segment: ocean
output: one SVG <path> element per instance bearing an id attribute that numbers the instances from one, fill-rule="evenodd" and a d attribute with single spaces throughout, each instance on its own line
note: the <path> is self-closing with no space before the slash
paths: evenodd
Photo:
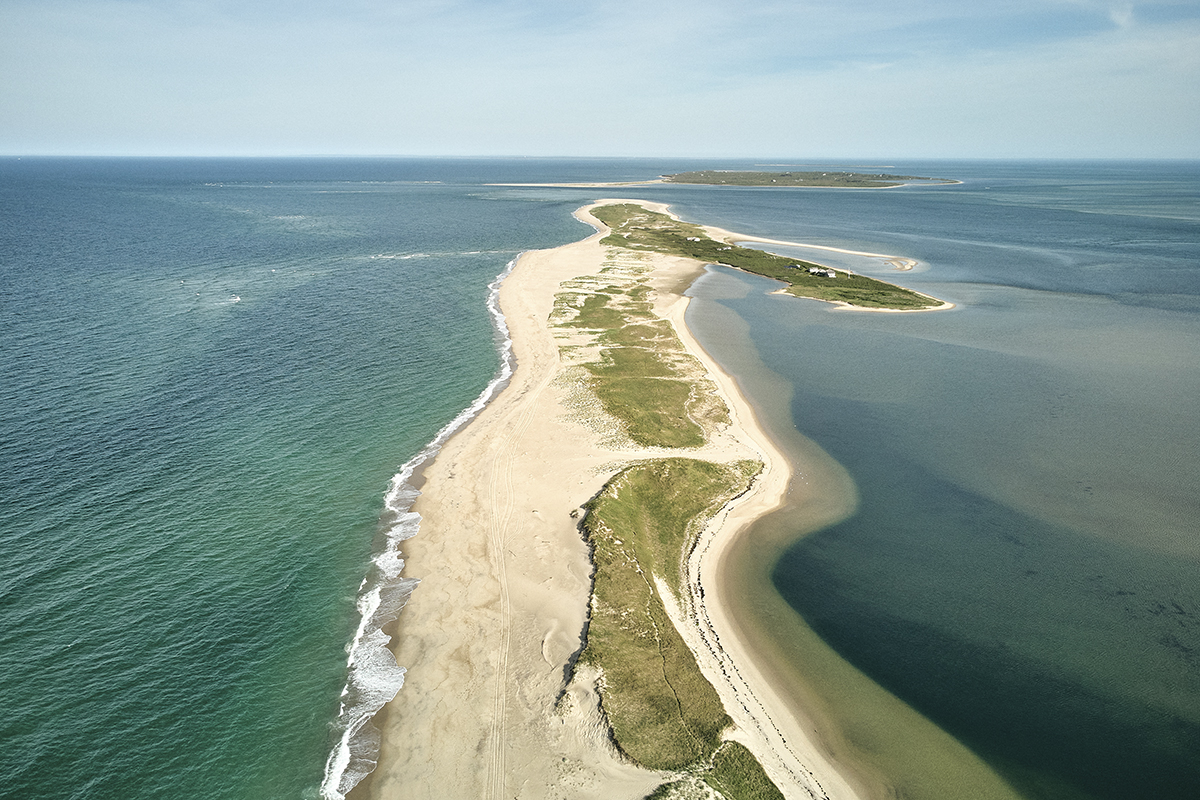
<path id="1" fill-rule="evenodd" d="M 621 181 L 699 167 L 751 168 L 751 163 L 580 159 L 1 159 L 0 171 L 0 668 L 5 712 L 0 719 L 0 798 L 336 798 L 371 762 L 370 712 L 402 685 L 402 670 L 387 662 L 377 630 L 413 587 L 393 549 L 412 529 L 405 477 L 504 380 L 505 340 L 489 305 L 492 286 L 521 251 L 571 242 L 591 232 L 570 214 L 598 190 L 491 186 L 503 182 Z M 754 399 L 843 466 L 857 489 L 856 511 L 816 532 L 797 529 L 761 592 L 780 592 L 826 645 L 1000 772 L 1028 797 L 1195 797 L 1200 781 L 1200 647 L 1196 497 L 1200 497 L 1200 165 L 1154 163 L 935 162 L 888 165 L 888 170 L 961 179 L 962 185 L 875 190 L 784 190 L 659 186 L 619 192 L 669 203 L 685 218 L 752 234 L 918 259 L 909 274 L 860 256 L 806 255 L 892 279 L 958 304 L 954 311 L 914 315 L 850 314 L 766 294 L 768 283 L 720 268 L 699 282 L 692 317 L 735 315 L 747 330 L 702 339 L 734 374 L 762 371 L 789 385 L 791 396 Z"/>

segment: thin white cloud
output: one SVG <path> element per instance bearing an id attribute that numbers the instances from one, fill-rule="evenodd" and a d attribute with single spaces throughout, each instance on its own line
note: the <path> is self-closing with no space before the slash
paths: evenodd
<path id="1" fill-rule="evenodd" d="M 1118 4 L 1112 6 L 1109 10 L 1109 17 L 1115 25 L 1121 28 L 1129 28 L 1134 22 L 1134 8 L 1132 4 Z"/>
<path id="2" fill-rule="evenodd" d="M 1103 0 L 1027 0 L 974 4 L 936 0 L 897 4 L 883 0 L 772 2 L 602 0 L 591 4 L 441 0 L 244 3 L 231 0 L 0 0 L 0 152 L 419 152 L 779 154 L 798 152 L 952 155 L 1143 154 L 1200 156 L 1200 75 L 1195 4 L 1164 2 L 1114 4 Z"/>

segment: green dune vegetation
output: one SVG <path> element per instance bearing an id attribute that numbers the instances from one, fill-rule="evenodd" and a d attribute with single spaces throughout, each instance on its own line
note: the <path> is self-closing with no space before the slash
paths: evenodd
<path id="1" fill-rule="evenodd" d="M 693 459 L 671 459 L 647 461 L 627 468 L 610 480 L 601 494 L 590 503 L 583 525 L 593 552 L 595 571 L 591 620 L 581 662 L 603 669 L 602 703 L 618 746 L 629 758 L 651 769 L 693 772 L 702 779 L 709 779 L 729 720 L 715 690 L 702 675 L 690 650 L 667 616 L 660 592 L 670 590 L 677 605 L 686 588 L 680 584 L 681 562 L 687 555 L 698 527 L 731 498 L 744 491 L 759 465 L 755 462 L 724 465 Z M 729 780 L 725 769 L 715 778 Z M 728 797 L 745 796 L 736 791 Z"/>
<path id="2" fill-rule="evenodd" d="M 762 172 L 758 171 L 704 170 L 662 176 L 663 182 L 712 185 L 791 187 L 801 186 L 808 187 L 886 188 L 912 183 L 950 184 L 958 182 L 946 179 L 878 173 L 860 173 L 840 171 Z"/>
<path id="3" fill-rule="evenodd" d="M 550 320 L 569 372 L 583 396 L 581 416 L 593 422 L 601 416 L 616 423 L 609 435 L 641 446 L 676 449 L 680 455 L 627 462 L 586 506 L 581 528 L 592 550 L 594 570 L 590 620 L 579 664 L 598 669 L 601 701 L 616 746 L 627 758 L 648 768 L 675 774 L 650 796 L 659 799 L 707 796 L 705 786 L 728 800 L 782 800 L 782 796 L 753 755 L 743 745 L 722 739 L 732 722 L 669 616 L 663 592 L 674 609 L 690 605 L 685 563 L 704 524 L 727 502 L 745 491 L 762 466 L 757 460 L 718 463 L 688 456 L 688 451 L 704 444 L 714 427 L 730 423 L 728 411 L 699 360 L 688 354 L 669 323 L 652 314 L 647 257 L 625 247 L 612 249 L 601 274 L 565 283 Z M 594 414 L 594 402 L 601 406 L 605 415 Z"/>
<path id="4" fill-rule="evenodd" d="M 697 528 L 731 498 L 745 489 L 760 465 L 753 461 L 728 465 L 683 458 L 646 461 L 619 472 L 590 504 L 583 525 L 593 550 L 595 573 L 591 621 L 581 662 L 603 669 L 602 702 L 617 745 L 626 756 L 648 768 L 681 772 L 681 777 L 664 785 L 650 797 L 673 797 L 692 781 L 702 781 L 730 800 L 773 800 L 782 796 L 752 754 L 739 744 L 721 740 L 730 722 L 715 691 L 701 673 L 694 658 L 666 614 L 660 592 L 670 590 L 677 605 L 682 592 L 680 564 L 691 548 Z"/>
<path id="5" fill-rule="evenodd" d="M 601 345 L 599 360 L 583 365 L 591 374 L 589 385 L 608 414 L 623 422 L 628 435 L 638 446 L 695 447 L 704 443 L 703 431 L 693 415 L 721 415 L 725 409 L 706 407 L 702 396 L 693 397 L 692 381 L 704 369 L 682 347 L 666 322 L 658 319 L 650 312 L 646 285 L 639 285 L 625 294 L 613 286 L 607 293 L 599 292 L 585 296 L 577 317 L 569 325 L 595 330 Z"/>
<path id="6" fill-rule="evenodd" d="M 786 291 L 794 296 L 846 304 L 853 307 L 872 309 L 914 310 L 933 308 L 943 304 L 935 298 L 879 280 L 841 270 L 834 270 L 812 263 L 714 240 L 700 226 L 680 221 L 662 213 L 651 211 L 637 204 L 629 203 L 597 207 L 592 213 L 613 231 L 603 242 L 612 246 L 664 253 L 732 267 L 781 281 L 787 285 Z M 809 272 L 811 268 L 821 273 Z"/>

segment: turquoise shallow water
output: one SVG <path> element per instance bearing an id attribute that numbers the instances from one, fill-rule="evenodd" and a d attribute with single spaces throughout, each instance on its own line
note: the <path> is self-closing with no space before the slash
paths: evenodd
<path id="1" fill-rule="evenodd" d="M 520 250 L 571 241 L 589 232 L 569 216 L 592 192 L 486 186 L 494 181 L 621 180 L 713 164 L 638 161 L 314 160 L 1 160 L 0 178 L 0 678 L 6 700 L 0 722 L 0 797 L 316 798 L 343 731 L 347 652 L 361 621 L 356 604 L 379 576 L 372 560 L 397 521 L 387 504 L 396 472 L 494 381 L 500 359 L 486 288 Z M 796 386 L 796 424 L 850 469 L 864 498 L 859 516 L 804 541 L 780 565 L 778 586 L 841 653 L 1018 779 L 1107 797 L 1151 774 L 1157 797 L 1194 796 L 1197 711 L 1196 565 L 1198 241 L 1195 165 L 905 164 L 899 171 L 969 178 L 964 186 L 880 191 L 788 192 L 648 186 L 637 195 L 670 202 L 688 218 L 751 233 L 920 258 L 922 266 L 902 279 L 963 306 L 950 314 L 899 317 L 832 315 L 817 305 L 766 297 L 756 281 L 731 306 L 748 320 L 763 359 Z"/>

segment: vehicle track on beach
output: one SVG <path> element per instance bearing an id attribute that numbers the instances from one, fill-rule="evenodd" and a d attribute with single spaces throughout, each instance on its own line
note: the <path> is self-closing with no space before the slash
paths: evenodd
<path id="1" fill-rule="evenodd" d="M 511 641 L 511 601 L 509 592 L 505 549 L 508 529 L 512 519 L 514 506 L 512 471 L 515 441 L 522 426 L 518 417 L 518 425 L 508 429 L 509 433 L 496 443 L 496 453 L 492 460 L 489 502 L 493 512 L 490 517 L 488 534 L 491 566 L 499 586 L 499 626 L 500 644 L 498 648 L 493 691 L 491 728 L 489 735 L 487 778 L 487 797 L 499 799 L 504 796 L 504 780 L 506 772 L 504 731 L 507 708 L 507 692 L 509 649 Z"/>
<path id="2" fill-rule="evenodd" d="M 540 369 L 535 365 L 539 359 L 534 355 L 531 373 L 545 373 L 535 386 L 510 385 L 510 390 L 518 391 L 525 401 L 519 404 L 520 411 L 504 429 L 506 433 L 495 442 L 490 475 L 489 502 L 493 511 L 489 524 L 490 562 L 499 585 L 500 643 L 494 679 L 491 728 L 489 735 L 487 776 L 487 797 L 499 800 L 509 796 L 505 790 L 507 741 L 505 736 L 508 704 L 510 650 L 512 637 L 513 617 L 506 559 L 509 537 L 514 531 L 514 518 L 517 500 L 514 479 L 514 462 L 519 454 L 519 447 L 536 414 L 537 404 L 532 401 L 549 386 L 555 374 L 554 368 Z"/>

